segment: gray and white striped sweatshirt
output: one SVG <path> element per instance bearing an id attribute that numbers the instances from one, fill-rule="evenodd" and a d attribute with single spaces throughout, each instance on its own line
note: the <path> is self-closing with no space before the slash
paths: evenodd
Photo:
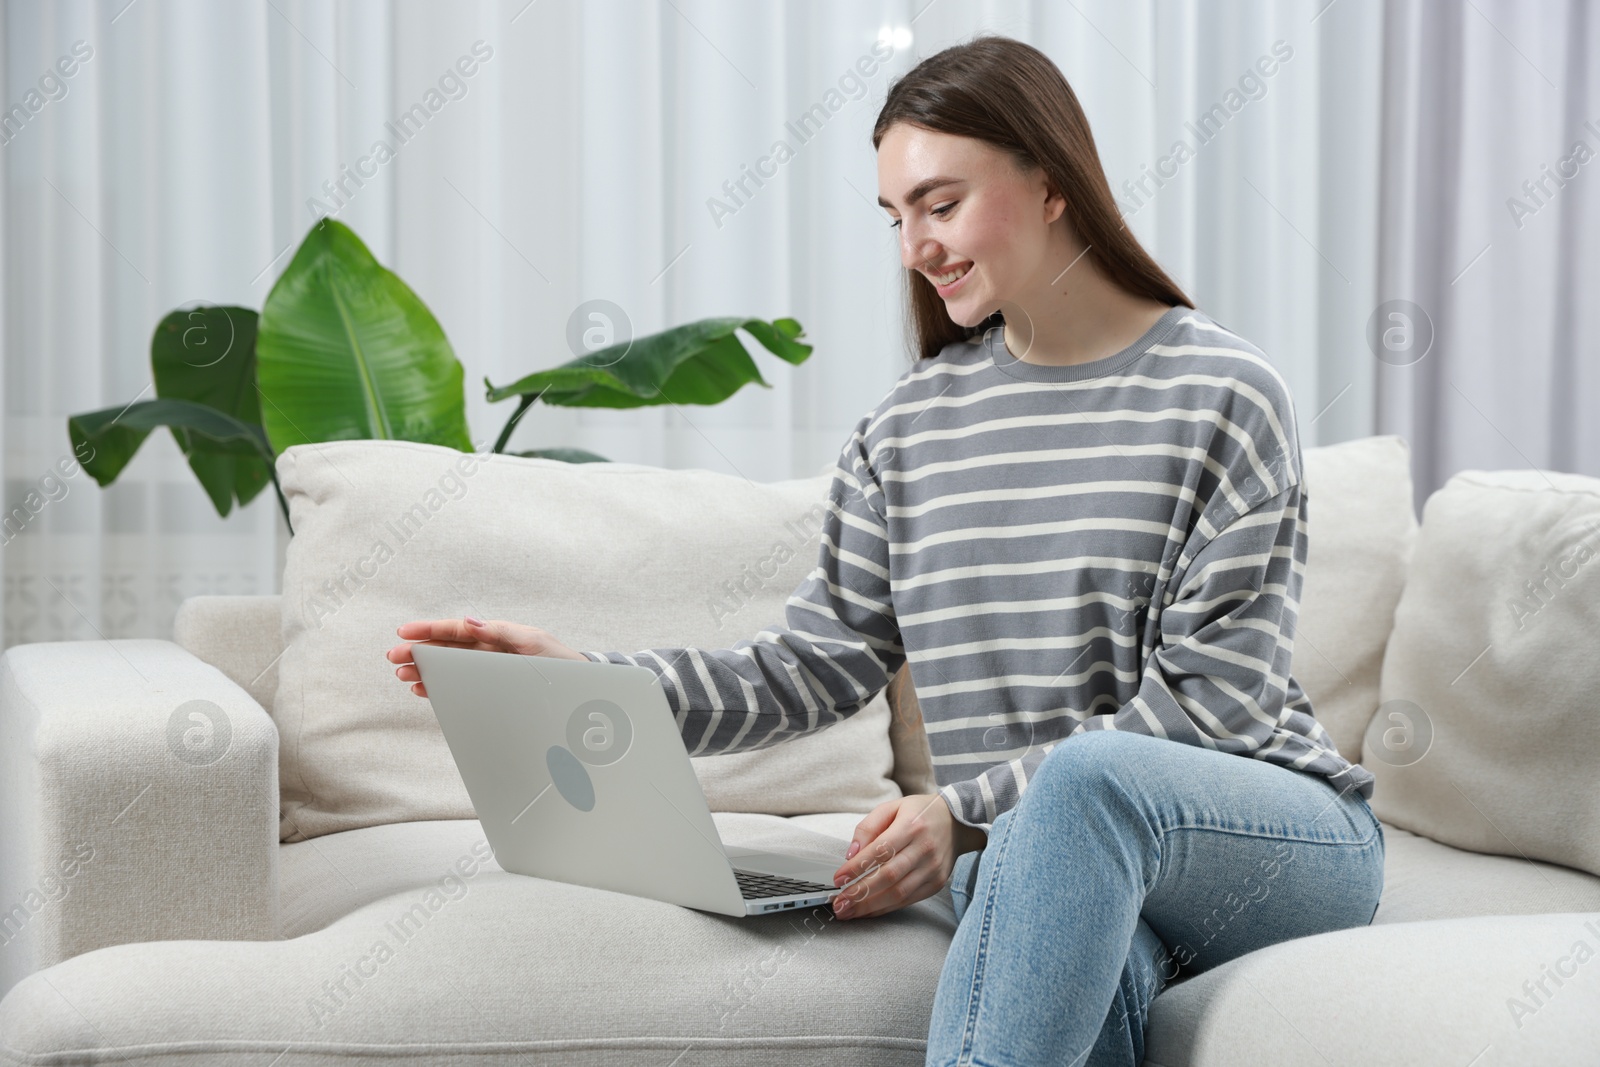
<path id="1" fill-rule="evenodd" d="M 835 723 L 873 699 L 908 658 L 941 793 L 960 822 L 986 829 L 1013 804 L 1053 744 L 1085 730 L 1130 730 L 1305 770 L 1371 797 L 1373 776 L 1340 756 L 1290 669 L 1307 549 L 1307 500 L 1292 402 L 1284 379 L 1260 351 L 1201 312 L 1177 306 L 1122 352 L 1077 366 L 1049 366 L 1018 360 L 1006 349 L 1000 326 L 916 363 L 856 426 L 841 452 L 831 482 L 817 565 L 786 603 L 786 620 L 726 649 L 662 648 L 633 652 L 584 652 L 588 659 L 646 666 L 658 675 L 692 755 L 763 748 Z"/>

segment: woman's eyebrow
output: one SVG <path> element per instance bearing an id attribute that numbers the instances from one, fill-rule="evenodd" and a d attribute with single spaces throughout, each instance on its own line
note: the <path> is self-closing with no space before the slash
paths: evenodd
<path id="1" fill-rule="evenodd" d="M 955 177 L 935 176 L 924 180 L 912 188 L 907 195 L 906 200 L 907 204 L 914 204 L 929 192 L 944 185 L 958 183 L 964 180 Z M 892 205 L 881 196 L 878 196 L 878 205 L 889 209 Z"/>

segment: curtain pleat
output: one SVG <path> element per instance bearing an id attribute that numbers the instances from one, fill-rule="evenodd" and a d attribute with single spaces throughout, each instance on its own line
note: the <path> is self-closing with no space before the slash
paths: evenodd
<path id="1" fill-rule="evenodd" d="M 1600 475 L 1600 429 L 1587 413 L 1600 397 L 1600 364 L 1594 338 L 1600 328 L 1600 177 L 1600 77 L 1600 29 L 1592 0 L 1475 0 L 1470 4 L 1391 0 L 1384 11 L 1384 97 L 1379 264 L 1379 301 L 1408 301 L 1418 337 L 1431 336 L 1431 347 L 1378 366 L 1377 432 L 1401 434 L 1411 442 L 1417 505 L 1459 470 L 1531 468 Z"/>

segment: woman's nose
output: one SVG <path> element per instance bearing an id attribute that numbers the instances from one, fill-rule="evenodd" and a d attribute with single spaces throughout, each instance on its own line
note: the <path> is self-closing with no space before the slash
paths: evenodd
<path id="1" fill-rule="evenodd" d="M 939 262 L 938 254 L 939 250 L 938 242 L 930 237 L 923 236 L 908 227 L 915 224 L 903 222 L 901 239 L 902 263 L 907 270 L 923 270 L 930 264 Z"/>

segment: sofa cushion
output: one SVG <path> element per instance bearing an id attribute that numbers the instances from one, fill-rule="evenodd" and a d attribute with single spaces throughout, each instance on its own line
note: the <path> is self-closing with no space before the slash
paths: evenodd
<path id="1" fill-rule="evenodd" d="M 1373 920 L 1375 924 L 1465 917 L 1591 911 L 1600 912 L 1600 877 L 1559 865 L 1466 851 L 1430 840 L 1394 826 L 1384 826 L 1385 866 L 1381 902 Z"/>
<path id="2" fill-rule="evenodd" d="M 501 871 L 488 849 L 478 820 L 472 819 L 386 824 L 280 845 L 280 893 L 281 937 L 292 938 L 319 930 L 378 899 L 421 886 L 458 858 L 479 859 L 484 870 Z M 848 839 L 861 813 L 821 813 L 787 818 L 745 813 L 713 813 L 713 820 L 724 843 L 775 848 L 842 863 Z M 529 884 L 544 881 L 526 877 Z"/>
<path id="3" fill-rule="evenodd" d="M 673 470 L 623 463 L 585 464 L 464 452 L 408 442 L 352 441 L 290 447 L 277 460 L 295 531 L 288 548 L 281 605 L 283 652 L 273 710 L 281 732 L 282 836 L 287 841 L 384 823 L 473 817 L 473 809 L 428 702 L 411 695 L 384 657 L 400 622 L 470 614 L 540 625 L 577 650 L 631 650 L 668 645 L 726 647 L 784 619 L 784 603 L 815 563 L 828 481 L 824 476 L 765 485 L 704 470 Z M 713 809 L 783 814 L 867 809 L 901 794 L 892 779 L 887 704 L 883 695 L 840 724 L 761 752 L 697 757 L 695 766 Z"/>
<path id="4" fill-rule="evenodd" d="M 1415 552 L 1386 653 L 1379 711 L 1367 730 L 1365 764 L 1376 776 L 1373 807 L 1384 821 L 1459 848 L 1557 863 L 1600 875 L 1600 782 L 1594 771 L 1600 736 L 1596 702 L 1600 673 L 1593 635 L 1600 631 L 1600 561 L 1600 479 L 1548 471 L 1459 472 L 1427 500 Z"/>
<path id="5" fill-rule="evenodd" d="M 922 1065 L 932 998 L 955 921 L 947 892 L 869 922 L 837 922 L 827 908 L 738 920 L 610 892 L 504 873 L 493 863 L 476 820 L 454 820 L 348 831 L 283 846 L 285 908 L 307 932 L 280 942 L 161 941 L 87 953 L 26 979 L 0 1006 L 0 1063 L 21 1063 L 50 1052 L 76 1062 L 163 1063 L 268 1063 L 431 1063 L 605 1065 Z M 729 844 L 785 848 L 820 860 L 842 857 L 842 844 L 766 815 L 717 814 L 718 831 Z M 317 898 L 347 901 L 354 910 L 316 909 Z"/>
<path id="6" fill-rule="evenodd" d="M 1331 1063 L 1381 1067 L 1594 1064 L 1600 1043 L 1600 912 L 1459 919 L 1362 927 L 1289 941 L 1252 953 L 1170 987 L 1153 1002 L 1147 1027 L 1145 1067 L 1328 1067 Z"/>
<path id="7" fill-rule="evenodd" d="M 1303 449 L 1303 462 L 1308 501 L 1308 555 L 1296 631 L 1292 671 L 1311 701 L 1314 714 L 1348 760 L 1361 762 L 1363 734 L 1378 702 L 1381 667 L 1396 606 L 1400 598 L 1417 529 L 1408 447 L 1401 437 L 1389 435 Z"/>

